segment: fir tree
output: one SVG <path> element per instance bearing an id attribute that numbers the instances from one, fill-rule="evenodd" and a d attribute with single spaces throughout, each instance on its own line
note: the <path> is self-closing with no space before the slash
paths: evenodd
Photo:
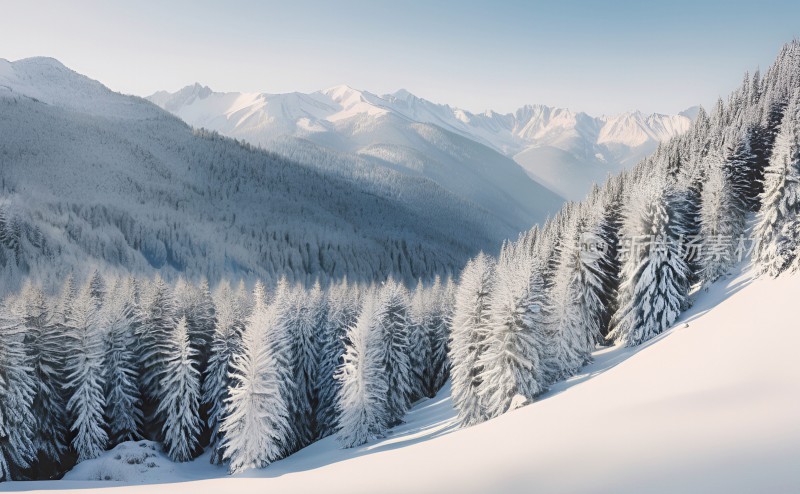
<path id="1" fill-rule="evenodd" d="M 490 325 L 477 365 L 481 369 L 479 395 L 483 410 L 487 418 L 495 417 L 529 402 L 546 389 L 547 379 L 543 362 L 546 350 L 547 338 L 546 302 L 544 297 L 541 270 L 534 260 L 527 256 L 498 262 L 496 281 L 490 302 Z"/>
<path id="2" fill-rule="evenodd" d="M 429 296 L 432 294 L 426 290 L 420 279 L 410 301 L 409 310 L 409 363 L 411 371 L 411 390 L 410 401 L 415 401 L 428 394 L 427 383 L 432 369 L 431 342 L 429 335 L 431 320 Z"/>
<path id="3" fill-rule="evenodd" d="M 617 343 L 632 346 L 640 344 L 667 329 L 676 319 L 685 305 L 688 293 L 688 269 L 684 258 L 683 247 L 680 242 L 683 237 L 678 218 L 679 213 L 671 207 L 669 192 L 652 183 L 650 188 L 642 188 L 629 201 L 625 222 L 625 235 L 633 241 L 624 261 L 618 304 L 619 308 L 614 317 L 614 328 L 607 337 Z"/>
<path id="4" fill-rule="evenodd" d="M 41 474 L 46 474 L 45 463 L 59 463 L 67 449 L 66 408 L 63 392 L 64 353 L 65 337 L 62 327 L 54 324 L 51 319 L 51 311 L 44 293 L 29 282 L 24 286 L 20 296 L 21 302 L 25 304 L 24 320 L 25 342 L 36 388 L 36 392 L 33 404 L 36 422 L 34 442 L 39 454 L 39 463 L 37 467 Z"/>
<path id="5" fill-rule="evenodd" d="M 335 378 L 342 383 L 337 398 L 337 409 L 339 413 L 338 430 L 338 439 L 345 448 L 355 447 L 384 435 L 393 419 L 390 415 L 388 402 L 389 386 L 385 365 L 385 342 L 381 326 L 382 310 L 374 293 L 368 293 L 356 323 L 347 330 L 347 345 L 342 364 Z"/>
<path id="6" fill-rule="evenodd" d="M 220 425 L 223 418 L 231 384 L 229 375 L 232 369 L 231 365 L 234 358 L 241 350 L 241 337 L 247 310 L 246 303 L 233 290 L 227 281 L 220 284 L 214 294 L 214 305 L 216 309 L 216 317 L 214 331 L 210 347 L 210 356 L 203 384 L 203 395 L 202 402 L 208 411 L 208 426 L 211 432 L 210 443 L 212 448 L 211 463 L 218 464 L 222 461 L 223 453 Z"/>
<path id="7" fill-rule="evenodd" d="M 131 278 L 118 280 L 107 293 L 102 309 L 102 319 L 105 325 L 105 357 L 106 393 L 107 399 L 106 414 L 110 435 L 110 447 L 125 441 L 137 440 L 141 437 L 140 432 L 142 425 L 141 399 L 138 386 L 138 371 L 136 355 L 135 330 L 137 309 L 135 299 L 135 281 Z"/>
<path id="8" fill-rule="evenodd" d="M 36 424 L 33 407 L 36 390 L 33 371 L 25 354 L 24 339 L 25 335 L 24 314 L 24 302 L 10 297 L 0 307 L 0 481 L 23 479 L 20 471 L 27 468 L 35 458 L 37 448 L 33 441 Z"/>
<path id="9" fill-rule="evenodd" d="M 358 316 L 358 293 L 345 279 L 340 283 L 329 288 L 326 315 L 321 334 L 322 343 L 316 389 L 319 402 L 316 415 L 316 421 L 319 431 L 319 437 L 324 437 L 335 433 L 338 421 L 336 404 L 341 382 L 335 378 L 336 371 L 343 362 L 342 358 L 345 350 L 346 334 L 349 328 L 354 325 Z"/>
<path id="10" fill-rule="evenodd" d="M 425 391 L 427 396 L 432 398 L 444 385 L 449 378 L 450 366 L 448 349 L 449 339 L 449 328 L 451 316 L 450 312 L 453 302 L 446 286 L 442 285 L 441 280 L 437 275 L 429 291 L 428 302 L 428 318 L 427 334 L 430 346 L 429 369 L 425 383 Z"/>
<path id="11" fill-rule="evenodd" d="M 456 293 L 450 342 L 450 351 L 452 390 L 452 398 L 462 426 L 469 426 L 485 420 L 487 415 L 480 396 L 482 366 L 479 361 L 486 347 L 490 321 L 490 297 L 495 285 L 495 263 L 491 258 L 482 253 L 475 258 L 469 261 L 462 272 Z"/>
<path id="12" fill-rule="evenodd" d="M 409 351 L 409 336 L 408 297 L 405 288 L 390 277 L 379 290 L 378 301 L 379 326 L 384 348 L 384 366 L 388 387 L 387 402 L 389 422 L 392 426 L 401 422 L 410 405 L 411 389 L 411 373 Z"/>
<path id="13" fill-rule="evenodd" d="M 712 283 L 725 274 L 735 261 L 737 242 L 744 232 L 745 220 L 744 204 L 737 199 L 736 191 L 732 182 L 732 174 L 726 172 L 724 166 L 726 162 L 717 155 L 711 154 L 713 162 L 709 166 L 701 198 L 701 227 L 700 232 L 705 250 L 701 256 L 701 282 L 705 285 Z"/>
<path id="14" fill-rule="evenodd" d="M 290 435 L 289 412 L 282 390 L 281 377 L 277 371 L 278 363 L 272 353 L 272 347 L 267 340 L 269 329 L 274 323 L 271 319 L 275 317 L 267 305 L 263 285 L 257 283 L 253 293 L 253 306 L 242 335 L 241 352 L 235 356 L 232 366 L 232 384 L 227 401 L 226 413 L 220 428 L 223 443 L 224 459 L 230 461 L 229 469 L 230 473 L 237 473 L 249 468 L 262 468 L 281 457 L 285 452 Z"/>
<path id="15" fill-rule="evenodd" d="M 162 391 L 157 410 L 163 424 L 162 434 L 167 452 L 172 459 L 179 462 L 191 460 L 198 451 L 201 422 L 199 414 L 200 388 L 200 375 L 195 362 L 198 352 L 190 343 L 187 320 L 182 316 L 171 333 L 167 342 L 167 352 L 160 387 Z"/>
<path id="16" fill-rule="evenodd" d="M 800 123 L 800 91 L 795 91 L 775 143 L 775 148 L 765 173 L 764 191 L 760 197 L 761 205 L 754 233 L 757 240 L 754 256 L 762 272 L 775 277 L 786 269 L 797 256 L 800 243 L 800 220 L 798 216 L 800 212 Z"/>
<path id="17" fill-rule="evenodd" d="M 78 461 L 95 458 L 102 454 L 108 443 L 107 426 L 104 415 L 106 405 L 103 336 L 101 330 L 102 323 L 96 298 L 92 295 L 91 279 L 77 294 L 71 306 L 69 318 L 67 322 L 68 354 L 66 365 L 66 388 L 70 394 L 67 404 L 70 421 L 70 428 L 73 433 L 71 444 L 78 456 Z"/>
<path id="18" fill-rule="evenodd" d="M 148 425 L 145 432 L 151 437 L 160 437 L 163 424 L 160 423 L 156 411 L 160 397 L 164 395 L 164 391 L 161 386 L 161 378 L 164 374 L 170 349 L 168 345 L 176 324 L 176 305 L 169 286 L 158 276 L 148 288 L 143 292 L 139 317 L 140 323 L 137 327 L 136 335 L 138 342 L 138 355 L 143 397 L 143 409 L 145 420 Z"/>

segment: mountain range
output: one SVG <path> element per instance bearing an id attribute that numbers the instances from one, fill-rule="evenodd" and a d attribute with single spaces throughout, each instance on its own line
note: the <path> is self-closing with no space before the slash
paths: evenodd
<path id="1" fill-rule="evenodd" d="M 393 274 L 407 281 L 457 272 L 469 256 L 481 250 L 495 252 L 503 240 L 538 222 L 559 208 L 562 199 L 532 180 L 511 160 L 494 154 L 489 148 L 434 126 L 410 124 L 406 130 L 420 147 L 427 141 L 438 154 L 438 167 L 424 166 L 449 184 L 447 188 L 421 174 L 410 174 L 387 165 L 377 170 L 370 158 L 332 151 L 302 140 L 284 142 L 285 153 L 269 152 L 209 131 L 195 129 L 145 99 L 120 94 L 50 58 L 33 58 L 10 62 L 0 58 L 0 275 L 5 280 L 1 290 L 9 290 L 29 275 L 47 282 L 92 264 L 100 269 L 151 273 L 157 270 L 165 276 L 207 277 L 212 281 L 228 277 L 274 281 L 282 274 L 301 282 L 342 278 L 374 280 Z"/>
<path id="2" fill-rule="evenodd" d="M 433 103 L 403 90 L 381 96 L 342 85 L 311 93 L 270 94 L 266 93 L 215 92 L 207 86 L 193 84 L 173 93 L 160 91 L 147 98 L 195 127 L 203 127 L 271 149 L 285 149 L 285 139 L 302 139 L 328 149 L 378 160 L 415 172 L 436 160 L 426 145 L 420 146 L 411 134 L 420 134 L 420 126 L 431 126 L 486 146 L 496 154 L 489 161 L 513 160 L 524 169 L 531 178 L 567 200 L 582 199 L 593 183 L 602 183 L 607 175 L 631 166 L 653 151 L 659 143 L 684 132 L 689 128 L 697 109 L 693 107 L 677 115 L 647 114 L 635 111 L 613 116 L 594 117 L 585 113 L 540 105 L 527 105 L 508 115 L 490 111 L 477 114 L 447 105 Z M 445 177 L 440 184 L 453 177 Z"/>

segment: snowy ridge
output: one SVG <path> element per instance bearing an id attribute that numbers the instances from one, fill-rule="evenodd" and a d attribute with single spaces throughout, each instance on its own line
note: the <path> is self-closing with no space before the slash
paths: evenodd
<path id="1" fill-rule="evenodd" d="M 402 89 L 394 93 L 381 96 L 342 85 L 308 94 L 218 93 L 196 83 L 171 94 L 163 91 L 150 96 L 150 100 L 194 126 L 213 129 L 227 135 L 269 147 L 276 139 L 287 136 L 304 138 L 341 151 L 357 152 L 364 147 L 386 143 L 392 136 L 368 131 L 373 126 L 385 126 L 386 118 L 397 117 L 399 122 L 412 122 L 433 125 L 489 147 L 503 155 L 515 159 L 533 179 L 548 186 L 558 194 L 571 199 L 582 198 L 591 183 L 601 181 L 606 174 L 631 165 L 653 150 L 658 143 L 687 131 L 693 119 L 686 115 L 643 114 L 639 112 L 629 112 L 615 116 L 593 117 L 585 113 L 539 105 L 525 106 L 510 114 L 500 114 L 492 111 L 476 114 L 446 105 L 433 103 Z M 580 166 L 588 178 L 561 185 L 555 180 L 559 169 L 576 165 Z M 552 151 L 564 152 L 568 162 L 548 169 L 553 164 Z M 537 155 L 535 160 L 530 159 L 531 152 Z"/>

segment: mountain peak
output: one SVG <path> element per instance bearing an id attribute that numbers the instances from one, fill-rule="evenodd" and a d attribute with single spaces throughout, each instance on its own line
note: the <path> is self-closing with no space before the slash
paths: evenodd
<path id="1" fill-rule="evenodd" d="M 25 66 L 35 66 L 48 67 L 72 71 L 58 60 L 52 57 L 40 56 L 35 57 L 30 57 L 18 60 L 12 63 L 16 65 Z"/>

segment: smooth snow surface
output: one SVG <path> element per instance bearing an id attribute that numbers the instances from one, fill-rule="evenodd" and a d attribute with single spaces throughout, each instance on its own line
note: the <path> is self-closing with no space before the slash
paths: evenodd
<path id="1" fill-rule="evenodd" d="M 222 468 L 208 466 L 206 455 L 191 463 L 178 465 L 166 476 L 156 467 L 122 483 L 90 481 L 98 470 L 118 471 L 113 465 L 116 449 L 97 460 L 83 463 L 60 482 L 12 483 L 0 485 L 0 490 L 99 488 L 91 492 L 168 492 L 196 494 L 202 492 L 364 492 L 519 492 L 676 493 L 800 492 L 800 475 L 797 464 L 800 453 L 800 370 L 796 357 L 800 342 L 796 313 L 800 276 L 752 280 L 747 272 L 739 273 L 696 295 L 696 303 L 669 332 L 639 348 L 609 348 L 596 351 L 595 361 L 578 376 L 557 385 L 536 403 L 470 429 L 456 430 L 447 387 L 436 398 L 416 404 L 405 423 L 381 441 L 351 450 L 340 450 L 334 438 L 325 439 L 265 469 L 230 478 Z"/>

